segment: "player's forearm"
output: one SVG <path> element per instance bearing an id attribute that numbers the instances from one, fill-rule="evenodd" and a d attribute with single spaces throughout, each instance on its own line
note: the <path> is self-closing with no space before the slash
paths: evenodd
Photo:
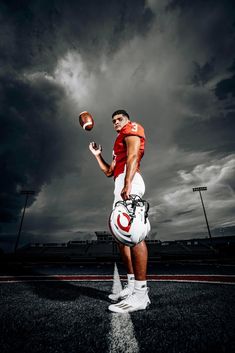
<path id="1" fill-rule="evenodd" d="M 129 155 L 127 159 L 126 169 L 125 184 L 126 185 L 130 185 L 132 181 L 137 170 L 138 164 L 138 156 L 135 154 L 131 155 Z"/>
<path id="2" fill-rule="evenodd" d="M 111 172 L 111 167 L 103 158 L 101 154 L 99 154 L 96 158 L 100 168 L 104 173 L 107 177 L 112 176 L 113 174 L 112 170 Z"/>

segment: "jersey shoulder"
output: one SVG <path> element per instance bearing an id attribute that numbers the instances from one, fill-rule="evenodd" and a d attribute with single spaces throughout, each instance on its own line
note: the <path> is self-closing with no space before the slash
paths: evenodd
<path id="1" fill-rule="evenodd" d="M 145 138 L 145 134 L 144 129 L 139 123 L 134 122 L 130 122 L 124 126 L 121 131 L 122 134 L 128 136 L 137 136 Z"/>

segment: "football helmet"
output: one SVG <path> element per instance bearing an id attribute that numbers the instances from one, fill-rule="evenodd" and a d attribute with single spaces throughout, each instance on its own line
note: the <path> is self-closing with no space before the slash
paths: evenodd
<path id="1" fill-rule="evenodd" d="M 131 247 L 141 242 L 146 237 L 150 230 L 150 224 L 148 218 L 149 203 L 147 201 L 143 200 L 137 195 L 130 195 L 130 199 L 116 202 L 115 206 L 111 213 L 109 220 L 109 226 L 112 233 L 116 240 L 122 244 L 127 245 Z"/>

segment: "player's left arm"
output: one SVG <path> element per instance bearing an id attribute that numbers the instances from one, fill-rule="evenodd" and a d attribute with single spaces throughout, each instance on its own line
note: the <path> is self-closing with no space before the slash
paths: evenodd
<path id="1" fill-rule="evenodd" d="M 139 153 L 141 141 L 139 136 L 126 136 L 125 139 L 126 144 L 127 148 L 127 157 L 126 170 L 126 174 L 124 184 L 124 186 L 121 192 L 121 195 L 124 200 L 128 200 L 131 190 L 131 184 L 138 167 L 138 163 Z"/>

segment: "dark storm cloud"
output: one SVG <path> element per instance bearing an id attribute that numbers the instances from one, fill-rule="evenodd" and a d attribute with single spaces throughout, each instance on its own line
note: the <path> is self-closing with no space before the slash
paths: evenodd
<path id="1" fill-rule="evenodd" d="M 228 96 L 235 97 L 235 73 L 232 77 L 222 80 L 216 85 L 215 92 L 216 96 L 221 100 L 228 98 Z"/>
<path id="2" fill-rule="evenodd" d="M 200 64 L 195 62 L 194 65 L 194 70 L 192 80 L 193 83 L 198 86 L 203 85 L 205 85 L 213 76 L 215 72 L 214 61 L 214 59 L 213 59 L 209 62 L 204 63 L 206 64 L 200 65 Z"/>
<path id="3" fill-rule="evenodd" d="M 1 24 L 0 39 L 0 78 L 1 104 L 0 108 L 1 130 L 1 211 L 0 222 L 9 222 L 16 218 L 19 211 L 22 207 L 22 201 L 16 193 L 22 188 L 34 188 L 37 194 L 45 183 L 49 183 L 54 178 L 73 172 L 79 173 L 79 154 L 82 146 L 78 145 L 71 121 L 71 113 L 64 89 L 57 83 L 47 79 L 42 75 L 35 78 L 26 75 L 37 72 L 53 73 L 58 61 L 70 50 L 76 50 L 85 59 L 87 67 L 92 64 L 93 71 L 103 52 L 112 55 L 122 42 L 131 38 L 136 34 L 144 35 L 150 26 L 154 16 L 142 0 L 122 1 L 48 1 L 9 1 L 0 2 L 0 20 Z M 76 147 L 79 152 L 73 152 Z"/>
<path id="4" fill-rule="evenodd" d="M 66 1 L 62 0 L 52 1 L 42 1 L 38 0 L 26 1 L 8 1 L 1 1 L 0 8 L 1 23 L 0 48 L 0 62 L 5 65 L 7 60 L 7 65 L 17 70 L 39 70 L 52 72 L 56 65 L 58 58 L 64 55 L 70 50 L 77 50 L 89 62 L 93 65 L 97 62 L 104 52 L 109 54 L 115 51 L 120 45 L 124 41 L 129 39 L 138 33 L 144 35 L 150 26 L 153 19 L 153 14 L 145 5 L 145 1 L 141 0 L 117 1 L 111 0 L 89 1 L 85 0 L 73 1 Z"/>
<path id="5" fill-rule="evenodd" d="M 174 141 L 181 148 L 187 151 L 209 151 L 215 154 L 224 154 L 234 152 L 235 146 L 233 133 L 235 126 L 235 111 L 232 99 L 235 95 L 234 56 L 235 45 L 234 41 L 235 23 L 235 13 L 232 1 L 204 1 L 190 2 L 182 0 L 170 1 L 168 9 L 170 11 L 180 10 L 179 16 L 182 21 L 179 26 L 179 33 L 185 40 L 189 35 L 196 48 L 199 38 L 201 49 L 201 57 L 197 60 L 191 55 L 193 65 L 190 79 L 190 83 L 197 88 L 197 94 L 191 95 L 191 101 L 186 102 L 191 105 L 190 110 L 190 115 L 185 114 L 184 120 L 177 130 L 174 135 Z M 186 35 L 184 37 L 182 31 L 186 30 L 186 26 L 188 27 Z"/>
<path id="6" fill-rule="evenodd" d="M 221 100 L 223 100 L 229 97 L 235 97 L 235 58 L 232 65 L 232 66 L 228 68 L 228 72 L 232 72 L 232 76 L 228 78 L 222 80 L 218 82 L 215 88 L 215 93 L 217 97 Z M 227 106 L 227 109 L 234 109 L 235 107 L 235 106 L 229 105 L 231 106 Z"/>
<path id="7" fill-rule="evenodd" d="M 79 170 L 77 159 L 79 154 L 75 157 L 74 152 L 77 137 L 74 131 L 74 127 L 69 120 L 65 123 L 66 116 L 63 116 L 63 112 L 69 114 L 69 110 L 62 110 L 60 105 L 64 99 L 64 90 L 49 81 L 41 80 L 43 81 L 32 82 L 7 76 L 0 78 L 1 104 L 0 118 L 1 120 L 1 145 L 0 152 L 1 174 L 1 221 L 6 222 L 10 221 L 16 217 L 22 206 L 22 201 L 17 193 L 20 189 L 25 188 L 34 189 L 38 193 L 44 183 L 49 183 L 54 176 L 60 177 L 67 173 L 78 172 Z"/>
<path id="8" fill-rule="evenodd" d="M 201 55 L 196 54 L 200 59 L 199 65 L 204 68 L 204 76 L 203 80 L 206 79 L 208 72 L 214 69 L 217 73 L 220 69 L 221 65 L 227 65 L 229 61 L 233 62 L 235 45 L 234 40 L 235 18 L 235 12 L 234 1 L 230 0 L 226 0 L 222 1 L 218 0 L 201 0 L 197 1 L 177 0 L 172 0 L 167 7 L 169 12 L 178 12 L 179 16 L 179 24 L 177 29 L 180 40 L 184 41 L 190 38 L 195 50 L 198 46 L 198 39 L 200 42 L 200 47 Z M 196 58 L 192 56 L 195 53 L 186 53 L 184 54 L 194 62 Z"/>
<path id="9" fill-rule="evenodd" d="M 183 126 L 176 132 L 175 136 L 175 140 L 180 148 L 182 148 L 186 151 L 210 151 L 214 154 L 224 154 L 231 153 L 235 151 L 235 141 L 234 137 L 235 125 L 235 114 L 234 112 L 228 113 L 224 116 L 217 116 L 205 121 L 200 120 L 195 118 L 186 120 Z"/>

